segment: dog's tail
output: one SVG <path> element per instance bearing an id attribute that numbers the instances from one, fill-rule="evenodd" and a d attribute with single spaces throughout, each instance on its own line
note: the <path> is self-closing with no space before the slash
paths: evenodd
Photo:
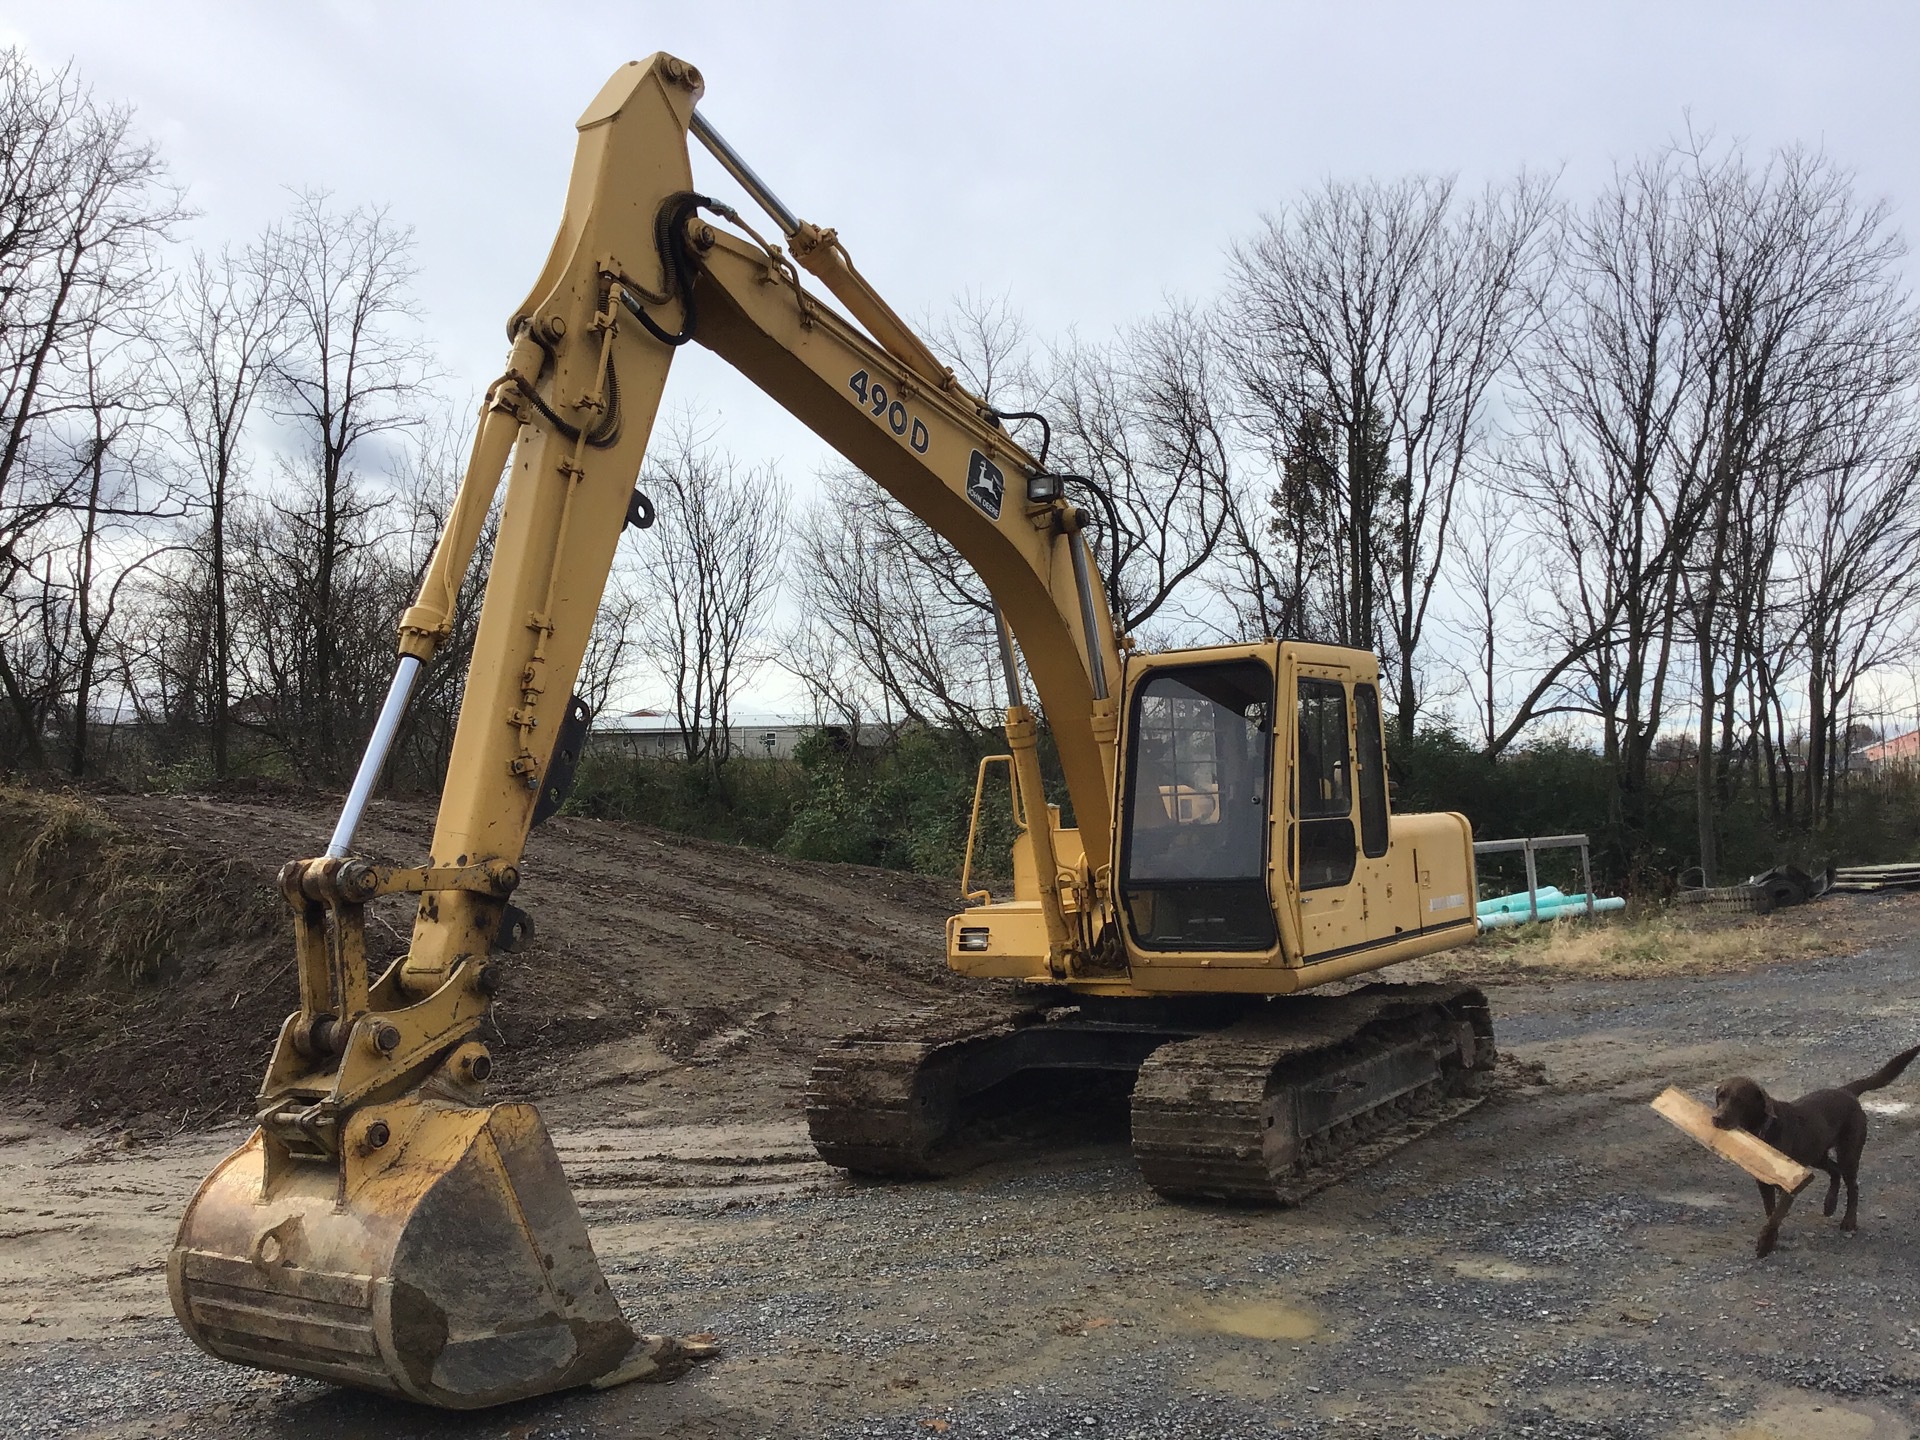
<path id="1" fill-rule="evenodd" d="M 1881 1088 L 1893 1082 L 1920 1053 L 1920 1044 L 1893 1056 L 1880 1070 L 1869 1076 L 1849 1082 L 1841 1088 L 1857 1096 L 1867 1091 Z"/>

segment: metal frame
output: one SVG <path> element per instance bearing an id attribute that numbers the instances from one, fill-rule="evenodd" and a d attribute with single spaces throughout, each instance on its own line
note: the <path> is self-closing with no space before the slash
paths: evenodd
<path id="1" fill-rule="evenodd" d="M 981 813 L 989 768 L 997 764 L 1007 765 L 1010 804 L 1016 829 L 1024 831 L 1028 823 L 1024 812 L 1012 754 L 983 756 L 979 764 L 961 881 L 961 893 L 969 903 L 992 904 L 992 896 L 986 887 L 975 890 L 971 884 L 976 844 L 980 829 Z"/>
<path id="2" fill-rule="evenodd" d="M 1535 855 L 1539 850 L 1577 848 L 1580 852 L 1586 913 L 1590 918 L 1594 913 L 1594 897 L 1591 873 L 1589 838 L 1585 833 L 1553 836 L 1477 841 L 1472 845 L 1476 857 L 1483 854 L 1519 852 L 1523 854 L 1527 883 L 1530 922 L 1538 920 L 1538 887 Z"/>

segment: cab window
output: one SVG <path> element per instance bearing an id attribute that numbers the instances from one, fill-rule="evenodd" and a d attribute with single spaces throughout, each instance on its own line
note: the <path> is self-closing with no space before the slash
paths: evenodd
<path id="1" fill-rule="evenodd" d="M 1169 950 L 1269 949 L 1277 939 L 1266 880 L 1274 698 L 1273 675 L 1258 661 L 1236 661 L 1153 672 L 1135 689 L 1130 718 L 1120 889 L 1135 940 L 1142 948 Z"/>
<path id="2" fill-rule="evenodd" d="M 1356 776 L 1358 791 L 1362 850 L 1367 857 L 1377 859 L 1387 854 L 1389 838 L 1388 800 L 1382 737 L 1380 706 L 1376 687 L 1370 684 L 1359 684 L 1354 687 L 1356 750 Z"/>
<path id="3" fill-rule="evenodd" d="M 1356 860 L 1352 786 L 1353 770 L 1345 686 L 1336 681 L 1306 678 L 1299 681 L 1297 712 L 1298 725 L 1296 831 L 1299 859 L 1299 885 L 1302 890 L 1346 885 L 1353 876 Z"/>

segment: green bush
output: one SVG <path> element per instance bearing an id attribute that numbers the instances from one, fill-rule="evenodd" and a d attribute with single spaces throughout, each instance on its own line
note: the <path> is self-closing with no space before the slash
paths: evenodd
<path id="1" fill-rule="evenodd" d="M 1451 731 L 1437 727 L 1422 730 L 1409 745 L 1394 747 L 1390 758 L 1401 811 L 1448 810 L 1466 814 L 1480 839 L 1586 832 L 1592 840 L 1596 884 L 1607 890 L 1644 894 L 1666 893 L 1700 860 L 1695 782 L 1691 763 L 1657 766 L 1642 794 L 1615 794 L 1613 773 L 1601 753 L 1568 739 L 1546 739 L 1488 760 L 1475 745 Z M 1920 854 L 1920 774 L 1897 772 L 1882 776 L 1854 776 L 1842 787 L 1834 817 L 1811 830 L 1783 825 L 1774 815 L 1764 794 L 1743 785 L 1719 809 L 1716 826 L 1721 884 L 1788 862 L 1812 869 L 1831 864 L 1886 862 Z M 1490 858 L 1487 868 L 1507 880 L 1506 868 Z M 1542 874 L 1542 882 L 1566 884 L 1564 876 Z"/>
<path id="2" fill-rule="evenodd" d="M 589 750 L 582 760 L 563 813 L 588 817 L 648 824 L 695 837 L 768 849 L 777 849 L 806 790 L 808 777 L 792 760 L 738 759 L 711 775 L 706 767 L 669 759 L 642 759 Z"/>
<path id="3" fill-rule="evenodd" d="M 738 758 L 711 775 L 703 766 L 590 751 L 582 763 L 566 813 L 651 824 L 697 837 L 782 851 L 800 858 L 873 865 L 958 878 L 963 862 L 980 757 L 1005 749 L 1002 734 L 911 728 L 876 746 L 852 742 L 845 731 L 820 731 L 803 741 L 791 760 Z M 1450 730 L 1422 729 L 1410 744 L 1394 746 L 1390 758 L 1398 811 L 1459 811 L 1482 839 L 1585 832 L 1591 837 L 1595 884 L 1607 893 L 1664 894 L 1699 860 L 1693 777 L 1690 766 L 1657 766 L 1643 794 L 1617 796 L 1610 767 L 1600 753 L 1564 737 L 1539 740 L 1489 761 L 1474 744 Z M 1781 864 L 1867 863 L 1920 856 L 1920 775 L 1898 774 L 1855 778 L 1843 788 L 1836 819 L 1809 833 L 1777 824 L 1762 794 L 1739 789 L 1718 818 L 1722 881 Z M 1002 778 L 994 775 L 976 860 L 980 880 L 1000 892 L 1008 881 L 1007 851 L 1014 832 Z M 1541 883 L 1578 885 L 1577 859 L 1571 851 L 1542 859 Z M 1064 798 L 1057 756 L 1043 731 L 1040 756 L 1050 798 Z M 1522 884 L 1519 864 L 1489 857 L 1484 867 L 1490 885 Z"/>
<path id="4" fill-rule="evenodd" d="M 977 767 L 984 746 L 973 736 L 918 729 L 905 731 L 884 746 L 868 747 L 849 743 L 827 731 L 805 740 L 795 754 L 809 781 L 807 796 L 793 816 L 781 848 L 798 857 L 876 865 L 957 877 L 963 864 Z"/>
<path id="5" fill-rule="evenodd" d="M 821 731 L 803 739 L 792 760 L 735 759 L 712 775 L 703 767 L 665 758 L 641 759 L 591 750 L 583 760 L 563 813 L 653 825 L 696 837 L 781 851 L 799 858 L 879 866 L 958 878 L 963 866 L 978 764 L 983 755 L 1001 750 L 998 734 L 978 735 L 918 728 L 904 731 L 878 746 L 852 743 L 844 731 Z M 1015 831 L 1001 771 L 989 793 L 976 865 L 979 881 L 1003 890 L 1011 879 L 1008 852 Z M 1045 746 L 1042 770 L 1058 770 Z"/>

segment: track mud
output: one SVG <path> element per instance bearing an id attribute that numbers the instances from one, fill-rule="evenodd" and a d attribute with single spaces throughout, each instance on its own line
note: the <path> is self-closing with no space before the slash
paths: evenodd
<path id="1" fill-rule="evenodd" d="M 520 897 L 539 927 L 494 1016 L 503 1090 L 540 1098 L 611 1282 L 642 1329 L 718 1334 L 723 1356 L 673 1384 L 547 1398 L 483 1415 L 450 1416 L 206 1360 L 170 1321 L 161 1262 L 197 1181 L 232 1144 L 274 1026 L 292 1004 L 284 934 L 176 956 L 166 985 L 105 995 L 113 1033 L 158 1047 L 168 1027 L 196 1023 L 194 1050 L 164 1084 L 73 1036 L 0 1114 L 0 1435 L 114 1437 L 820 1437 L 1675 1436 L 1709 1440 L 1908 1436 L 1920 1422 L 1920 1082 L 1908 1077 L 1874 1098 L 1858 1236 L 1845 1236 L 1802 1197 L 1772 1258 L 1751 1258 L 1761 1211 L 1750 1181 L 1664 1124 L 1645 1103 L 1670 1081 L 1703 1095 L 1722 1074 L 1744 1070 L 1787 1095 L 1864 1073 L 1920 1036 L 1920 898 L 1835 898 L 1794 921 L 1844 932 L 1853 954 L 1705 974 L 1598 980 L 1515 970 L 1497 949 L 1452 958 L 1446 968 L 1487 988 L 1507 1065 L 1483 1106 L 1287 1212 L 1169 1204 L 1151 1195 L 1104 1112 L 1065 1122 L 1047 1153 L 1014 1154 L 955 1179 L 896 1185 L 852 1182 L 814 1158 L 799 1105 L 813 1051 L 829 1036 L 953 991 L 937 955 L 946 887 L 889 873 L 805 865 L 629 827 L 560 820 L 537 834 Z M 118 821 L 211 863 L 240 856 L 263 887 L 282 860 L 322 842 L 331 807 L 295 798 L 136 797 L 104 800 Z M 397 858 L 425 853 L 426 811 L 378 806 L 367 840 Z M 406 915 L 370 927 L 397 953 Z"/>

